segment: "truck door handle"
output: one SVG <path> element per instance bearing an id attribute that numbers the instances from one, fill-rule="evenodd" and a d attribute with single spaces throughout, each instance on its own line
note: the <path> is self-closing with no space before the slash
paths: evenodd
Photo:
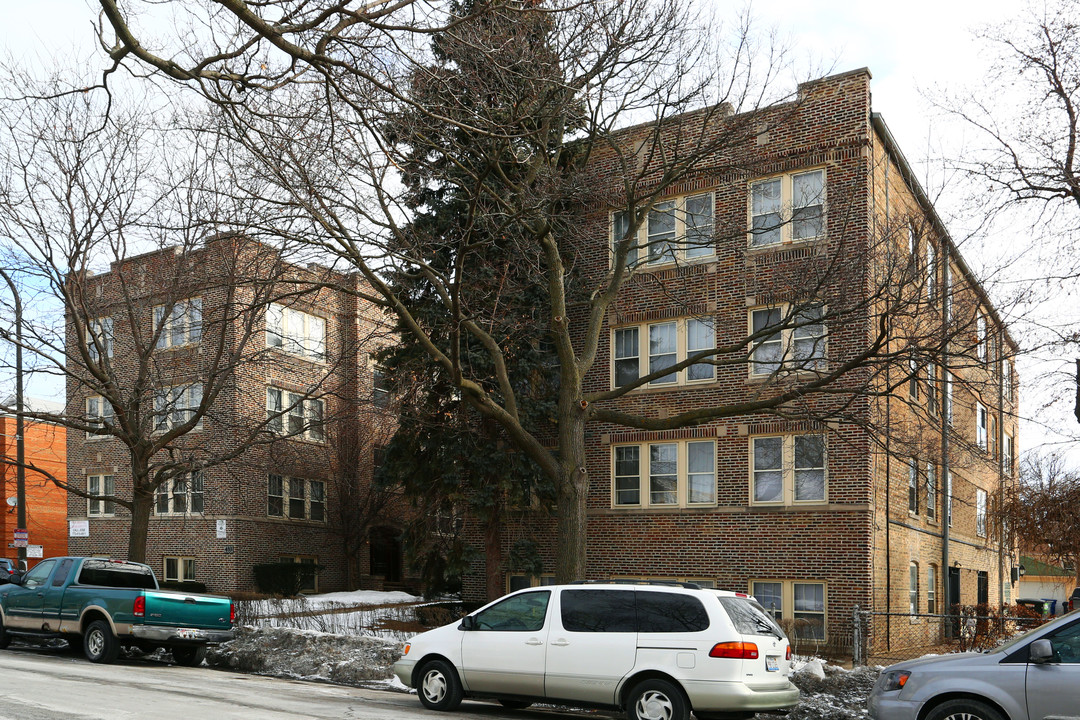
<path id="1" fill-rule="evenodd" d="M 525 642 L 526 645 L 537 646 L 542 645 L 544 641 L 542 641 L 537 638 L 531 638 Z"/>
<path id="2" fill-rule="evenodd" d="M 35 594 L 39 597 L 44 597 L 44 592 L 38 592 Z"/>
<path id="3" fill-rule="evenodd" d="M 570 645 L 570 642 L 564 639 L 559 639 L 551 643 L 552 646 L 564 647 Z"/>
<path id="4" fill-rule="evenodd" d="M 196 603 L 196 599 L 192 597 L 185 597 L 184 602 L 190 604 L 194 604 Z"/>

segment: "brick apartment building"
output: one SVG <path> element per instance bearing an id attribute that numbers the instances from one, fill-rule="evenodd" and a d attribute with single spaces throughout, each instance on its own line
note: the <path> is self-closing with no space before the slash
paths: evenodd
<path id="1" fill-rule="evenodd" d="M 107 337 L 106 348 L 118 385 L 126 391 L 120 404 L 133 403 L 139 366 L 151 375 L 139 405 L 129 404 L 127 421 L 164 433 L 212 392 L 219 393 L 196 429 L 176 440 L 166 454 L 225 460 L 166 482 L 156 491 L 149 525 L 146 560 L 164 580 L 202 582 L 211 591 L 255 590 L 253 566 L 280 560 L 321 565 L 308 590 L 332 591 L 401 578 L 400 550 L 394 545 L 399 531 L 384 507 L 368 537 L 355 538 L 356 513 L 365 510 L 355 488 L 370 488 L 373 449 L 389 428 L 373 398 L 373 367 L 367 354 L 381 342 L 379 316 L 355 296 L 359 280 L 315 265 L 293 266 L 264 245 L 220 236 L 190 250 L 170 248 L 114 262 L 106 273 L 80 279 L 89 329 Z M 68 469 L 87 492 L 130 499 L 132 484 L 128 447 L 113 434 L 70 430 L 67 439 Z M 128 548 L 129 512 L 114 501 L 71 494 L 66 515 L 87 529 L 68 540 L 72 554 L 125 557 Z M 89 427 L 120 427 L 119 408 L 105 399 L 77 366 L 68 365 L 67 412 L 84 415 Z M 78 357 L 78 340 L 69 316 L 68 357 Z M 227 364 L 213 365 L 221 354 L 231 358 Z"/>
<path id="2" fill-rule="evenodd" d="M 888 277 L 893 289 L 921 299 L 903 322 L 940 329 L 941 346 L 906 354 L 909 332 L 898 319 L 882 352 L 896 357 L 873 372 L 855 373 L 865 392 L 841 399 L 822 394 L 792 404 L 794 417 L 751 412 L 678 430 L 650 431 L 595 423 L 589 430 L 588 577 L 682 580 L 752 593 L 808 641 L 850 646 L 853 608 L 895 613 L 942 613 L 947 582 L 953 603 L 1008 602 L 1011 553 L 996 541 L 988 504 L 1014 471 L 1017 396 L 1011 358 L 1016 349 L 980 286 L 968 269 L 880 115 L 871 112 L 870 74 L 865 68 L 800 85 L 798 100 L 754 120 L 760 130 L 740 148 L 747 172 L 710 175 L 707 168 L 656 204 L 638 234 L 642 249 L 611 313 L 588 390 L 605 391 L 683 359 L 696 350 L 723 347 L 764 329 L 739 363 L 691 366 L 612 401 L 618 409 L 660 418 L 711 404 L 749 402 L 783 379 L 788 361 L 802 359 L 801 371 L 823 373 L 867 349 L 886 297 L 874 294 L 875 278 Z M 589 216 L 593 271 L 599 274 L 610 268 L 612 243 L 627 231 L 623 214 L 600 208 Z M 803 324 L 768 336 L 767 330 L 795 302 L 813 297 L 825 308 L 848 307 L 847 314 L 815 323 L 811 304 Z M 544 569 L 554 569 L 554 522 L 526 529 L 542 548 Z M 539 577 L 506 575 L 507 589 L 552 582 L 551 572 Z M 466 596 L 483 597 L 483 571 L 466 577 Z M 820 270 L 839 258 L 845 269 L 830 279 Z M 800 282 L 811 275 L 826 280 L 810 292 Z"/>
<path id="3" fill-rule="evenodd" d="M 66 430 L 63 426 L 31 420 L 24 420 L 24 450 L 27 463 L 44 471 L 26 470 L 25 477 L 26 521 L 29 546 L 40 546 L 41 557 L 65 555 L 68 548 L 67 493 L 50 480 L 51 476 L 62 482 L 66 480 Z M 0 466 L 0 482 L 6 502 L 0 505 L 0 536 L 4 545 L 3 557 L 13 560 L 18 558 L 18 549 L 13 546 L 13 533 L 17 526 L 17 513 L 14 503 L 17 496 L 17 471 L 15 465 L 4 461 Z M 0 413 L 0 457 L 14 463 L 17 455 L 16 416 Z M 28 409 L 47 412 L 62 410 L 60 404 L 28 397 L 26 403 Z M 38 558 L 28 557 L 27 564 L 31 567 L 36 564 Z M 3 404 L 14 407 L 14 400 L 10 398 Z"/>

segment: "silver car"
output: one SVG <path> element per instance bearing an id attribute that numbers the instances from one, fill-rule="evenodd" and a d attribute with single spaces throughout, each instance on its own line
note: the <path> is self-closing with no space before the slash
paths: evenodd
<path id="1" fill-rule="evenodd" d="M 1080 612 L 1072 612 L 1052 622 L 1028 632 L 991 651 L 930 657 L 894 664 L 882 672 L 868 700 L 869 715 L 876 720 L 1060 720 L 1080 717 Z"/>

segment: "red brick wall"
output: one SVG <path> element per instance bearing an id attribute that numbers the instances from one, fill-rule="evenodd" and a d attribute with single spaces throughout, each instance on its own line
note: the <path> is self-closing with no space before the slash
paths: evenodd
<path id="1" fill-rule="evenodd" d="M 28 420 L 24 422 L 26 460 L 45 472 L 27 470 L 25 476 L 26 516 L 29 544 L 42 546 L 43 557 L 63 556 L 68 553 L 67 493 L 48 479 L 49 474 L 61 481 L 66 480 L 66 432 L 65 427 Z M 17 559 L 18 549 L 9 546 L 13 540 L 13 531 L 17 526 L 17 514 L 13 507 L 0 504 L 0 542 L 3 548 L 3 557 Z M 0 416 L 0 455 L 14 461 L 16 454 L 16 419 L 11 416 Z M 0 473 L 6 498 L 17 497 L 16 468 L 12 465 L 0 464 Z M 28 566 L 36 565 L 37 559 L 28 559 Z"/>

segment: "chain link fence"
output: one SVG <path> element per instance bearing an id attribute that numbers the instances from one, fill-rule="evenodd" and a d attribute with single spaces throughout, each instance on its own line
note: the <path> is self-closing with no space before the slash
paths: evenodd
<path id="1" fill-rule="evenodd" d="M 1015 635 L 1043 624 L 1054 618 L 1037 614 L 1021 606 L 1008 606 L 997 608 L 988 605 L 968 606 L 955 605 L 949 614 L 896 613 L 868 611 L 855 607 L 852 620 L 853 665 L 885 665 L 930 654 L 942 654 L 983 650 L 993 648 Z"/>

